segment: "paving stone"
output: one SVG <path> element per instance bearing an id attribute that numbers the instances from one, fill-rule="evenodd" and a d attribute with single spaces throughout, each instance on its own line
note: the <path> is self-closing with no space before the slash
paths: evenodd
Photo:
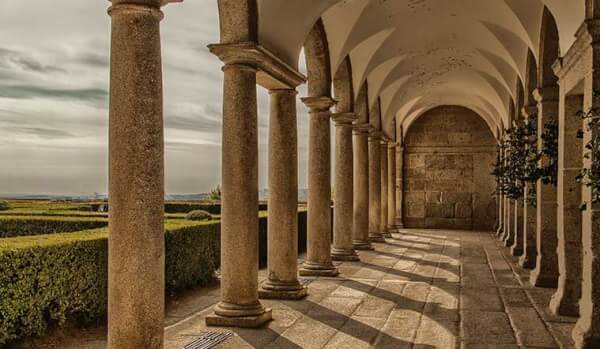
<path id="1" fill-rule="evenodd" d="M 516 343 L 513 331 L 506 313 L 502 312 L 476 311 L 461 311 L 463 340 L 467 343 L 505 344 L 511 344 Z"/>
<path id="2" fill-rule="evenodd" d="M 394 302 L 377 297 L 371 296 L 367 296 L 362 302 L 354 313 L 353 315 L 356 316 L 371 317 L 376 318 L 387 319 L 390 313 L 396 304 Z"/>
<path id="3" fill-rule="evenodd" d="M 352 316 L 339 330 L 339 332 L 327 343 L 326 348 L 370 348 L 375 341 L 385 323 L 385 319 L 368 317 Z"/>
<path id="4" fill-rule="evenodd" d="M 461 300 L 460 305 L 461 309 L 468 310 L 504 311 L 504 306 L 498 291 L 495 287 L 476 288 L 466 287 L 461 290 Z"/>
<path id="5" fill-rule="evenodd" d="M 532 303 L 523 289 L 519 288 L 505 288 L 503 286 L 500 290 L 501 295 L 505 303 L 507 308 L 514 307 L 532 307 Z"/>
<path id="6" fill-rule="evenodd" d="M 414 348 L 429 348 L 433 347 L 438 348 L 456 348 L 457 346 L 459 334 L 459 322 L 444 322 L 431 319 L 424 316 L 422 320 L 415 339 L 415 344 Z"/>
<path id="7" fill-rule="evenodd" d="M 556 348 L 557 346 L 551 335 L 546 328 L 533 307 L 528 308 L 522 307 L 511 307 L 507 309 L 510 320 L 516 330 L 516 335 L 519 343 L 525 346 L 528 346 L 544 348 Z"/>

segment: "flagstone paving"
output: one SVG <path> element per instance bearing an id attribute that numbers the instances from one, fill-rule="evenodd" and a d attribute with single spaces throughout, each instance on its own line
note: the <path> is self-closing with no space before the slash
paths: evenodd
<path id="1" fill-rule="evenodd" d="M 489 233 L 449 231 L 407 230 L 388 239 L 388 244 L 375 244 L 375 251 L 359 252 L 362 262 L 346 262 L 339 265 L 341 275 L 336 278 L 318 278 L 309 280 L 309 296 L 303 301 L 263 301 L 266 306 L 273 308 L 274 321 L 264 328 L 259 330 L 220 328 L 206 328 L 204 318 L 212 310 L 207 309 L 168 327 L 166 331 L 166 348 L 180 348 L 209 331 L 232 331 L 236 334 L 217 348 L 491 348 L 572 348 L 570 333 L 576 319 L 554 317 L 547 310 L 548 301 L 554 290 L 532 288 L 528 283 L 528 273 L 516 267 L 517 260 L 507 255 L 507 250 Z"/>
<path id="2" fill-rule="evenodd" d="M 359 251 L 361 262 L 346 262 L 339 264 L 340 277 L 304 279 L 308 284 L 309 296 L 302 301 L 262 301 L 265 305 L 272 308 L 274 320 L 261 329 L 207 328 L 203 321 L 219 298 L 218 285 L 191 292 L 168 305 L 165 334 L 165 349 L 179 349 L 210 331 L 230 331 L 235 334 L 215 348 L 353 348 L 572 348 L 570 334 L 576 319 L 552 316 L 547 306 L 554 290 L 531 287 L 528 282 L 528 272 L 518 267 L 517 262 L 497 240 L 493 234 L 480 232 L 407 230 L 395 235 L 385 244 L 375 244 L 375 251 Z M 40 348 L 105 348 L 105 327 L 65 338 L 50 346 L 39 345 Z M 260 271 L 261 282 L 265 279 L 265 270 Z"/>

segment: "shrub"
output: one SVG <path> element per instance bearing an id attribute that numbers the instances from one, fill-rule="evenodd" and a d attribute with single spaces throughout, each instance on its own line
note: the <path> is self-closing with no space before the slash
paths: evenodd
<path id="1" fill-rule="evenodd" d="M 189 212 L 186 216 L 187 221 L 188 220 L 199 221 L 211 220 L 212 218 L 211 214 L 209 212 L 202 210 L 196 210 Z"/>
<path id="2" fill-rule="evenodd" d="M 10 206 L 8 202 L 6 201 L 0 200 L 0 211 L 5 211 L 10 209 Z"/>
<path id="3" fill-rule="evenodd" d="M 106 318 L 107 302 L 107 228 L 90 231 L 0 239 L 0 324 L 0 346 L 20 338 L 44 334 L 51 325 L 63 325 L 68 319 L 86 324 L 102 321 Z M 165 271 L 166 293 L 171 294 L 180 290 L 208 283 L 219 266 L 219 222 L 190 222 L 179 220 L 167 222 L 165 236 L 166 258 Z"/>
<path id="4" fill-rule="evenodd" d="M 52 234 L 72 232 L 106 227 L 108 223 L 106 219 L 98 218 L 57 217 L 29 216 L 0 216 L 0 238 L 23 236 Z"/>

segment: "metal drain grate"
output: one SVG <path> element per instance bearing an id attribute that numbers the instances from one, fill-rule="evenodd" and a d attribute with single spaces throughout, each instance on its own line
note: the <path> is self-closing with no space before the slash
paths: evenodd
<path id="1" fill-rule="evenodd" d="M 300 285 L 301 283 L 303 286 L 307 286 L 315 280 L 314 278 L 299 278 Z"/>
<path id="2" fill-rule="evenodd" d="M 199 338 L 184 346 L 183 349 L 210 349 L 232 337 L 235 334 L 232 332 L 207 332 Z"/>

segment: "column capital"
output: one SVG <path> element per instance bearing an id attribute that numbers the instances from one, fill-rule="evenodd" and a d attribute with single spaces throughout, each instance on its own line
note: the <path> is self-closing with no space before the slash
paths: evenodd
<path id="1" fill-rule="evenodd" d="M 381 141 L 382 132 L 372 126 L 371 127 L 369 131 L 369 141 L 373 142 L 376 141 L 378 142 Z"/>
<path id="2" fill-rule="evenodd" d="M 535 89 L 533 92 L 533 96 L 535 100 L 539 103 L 545 102 L 548 101 L 558 101 L 559 97 L 560 91 L 558 86 L 550 86 L 548 87 L 544 87 Z"/>
<path id="3" fill-rule="evenodd" d="M 301 101 L 311 110 L 322 112 L 329 111 L 331 107 L 333 107 L 336 103 L 331 97 L 325 96 L 321 96 L 317 97 L 307 97 L 301 98 Z"/>
<path id="4" fill-rule="evenodd" d="M 212 44 L 208 45 L 209 50 L 227 65 L 232 64 L 236 64 L 247 65 L 253 67 L 257 70 L 257 84 L 269 90 L 276 89 L 294 89 L 298 86 L 306 82 L 306 77 L 266 48 L 253 42 L 247 42 L 243 43 L 223 44 Z"/>
<path id="5" fill-rule="evenodd" d="M 371 128 L 371 125 L 368 123 L 354 123 L 353 126 L 353 134 L 358 135 L 367 135 L 369 132 Z"/>
<path id="6" fill-rule="evenodd" d="M 298 94 L 298 93 L 295 88 L 289 88 L 287 89 L 271 89 L 267 92 L 271 95 L 272 94 L 279 94 L 284 95 L 282 94 L 294 95 L 294 96 Z"/>
<path id="7" fill-rule="evenodd" d="M 357 119 L 357 115 L 355 113 L 351 112 L 343 112 L 339 113 L 334 113 L 331 115 L 332 119 L 335 123 L 336 126 L 352 126 L 352 123 Z"/>

